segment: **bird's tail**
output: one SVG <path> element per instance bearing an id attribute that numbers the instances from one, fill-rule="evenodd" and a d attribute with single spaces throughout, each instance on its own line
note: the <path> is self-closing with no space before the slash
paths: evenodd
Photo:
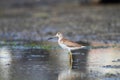
<path id="1" fill-rule="evenodd" d="M 83 49 L 87 47 L 85 46 L 81 46 L 82 47 L 79 47 Z"/>

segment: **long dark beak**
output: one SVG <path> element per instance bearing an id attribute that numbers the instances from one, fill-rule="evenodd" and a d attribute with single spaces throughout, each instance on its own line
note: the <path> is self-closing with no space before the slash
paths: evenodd
<path id="1" fill-rule="evenodd" d="M 47 39 L 49 40 L 54 39 L 52 38 L 54 37 L 50 37 L 50 38 Z"/>
<path id="2" fill-rule="evenodd" d="M 50 40 L 54 38 L 56 38 L 56 36 L 53 36 L 47 39 Z"/>

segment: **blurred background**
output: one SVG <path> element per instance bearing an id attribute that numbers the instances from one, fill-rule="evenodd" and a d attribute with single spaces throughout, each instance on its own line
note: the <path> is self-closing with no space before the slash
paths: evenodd
<path id="1" fill-rule="evenodd" d="M 120 1 L 118 0 L 0 0 L 0 40 L 46 40 L 46 37 L 47 39 L 49 35 L 52 35 L 59 31 L 69 38 L 71 38 L 75 41 L 78 41 L 83 40 L 90 41 L 95 40 L 108 42 L 110 41 L 114 41 L 119 42 L 120 38 L 120 4 L 119 6 Z"/>
<path id="2" fill-rule="evenodd" d="M 120 80 L 120 0 L 0 0 L 0 80 Z M 74 65 L 70 66 L 69 61 L 69 56 L 65 50 L 61 49 L 57 43 L 57 39 L 49 41 L 47 39 L 51 36 L 56 34 L 56 32 L 62 32 L 65 37 L 73 41 L 77 41 L 79 42 L 84 41 L 83 44 L 88 47 L 85 49 L 81 49 L 78 51 L 73 52 L 73 64 Z"/>

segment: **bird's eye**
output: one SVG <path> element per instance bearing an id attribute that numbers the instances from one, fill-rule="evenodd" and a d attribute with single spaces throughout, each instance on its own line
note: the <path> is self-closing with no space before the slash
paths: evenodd
<path id="1" fill-rule="evenodd" d="M 56 33 L 59 35 L 60 35 L 60 32 Z"/>

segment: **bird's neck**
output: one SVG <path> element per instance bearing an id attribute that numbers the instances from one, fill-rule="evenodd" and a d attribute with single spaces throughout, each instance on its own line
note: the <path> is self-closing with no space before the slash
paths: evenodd
<path id="1" fill-rule="evenodd" d="M 58 41 L 61 41 L 59 40 L 63 39 L 63 37 L 59 37 Z"/>

